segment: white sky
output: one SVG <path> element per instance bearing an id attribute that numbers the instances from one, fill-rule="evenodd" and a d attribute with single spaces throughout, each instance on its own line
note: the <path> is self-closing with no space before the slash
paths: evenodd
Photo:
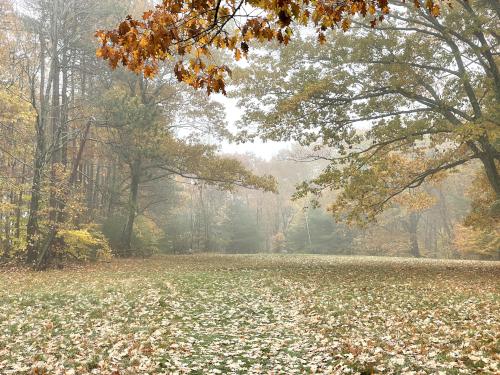
<path id="1" fill-rule="evenodd" d="M 233 144 L 226 142 L 222 142 L 222 153 L 239 153 L 241 154 L 252 153 L 264 159 L 268 160 L 279 153 L 281 150 L 290 148 L 290 143 L 286 142 L 269 142 L 256 141 L 252 143 L 238 144 Z M 237 105 L 237 99 L 225 97 L 224 95 L 218 94 L 213 95 L 213 99 L 221 103 L 225 106 L 226 117 L 230 130 L 234 132 L 235 130 L 235 124 L 241 117 L 244 111 L 239 107 Z"/>

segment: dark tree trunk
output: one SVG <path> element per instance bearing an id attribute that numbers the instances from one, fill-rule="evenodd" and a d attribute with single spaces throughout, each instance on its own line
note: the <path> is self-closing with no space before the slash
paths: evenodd
<path id="1" fill-rule="evenodd" d="M 88 168 L 86 173 L 87 175 L 87 182 L 88 180 L 87 187 L 87 207 L 91 212 L 93 208 L 94 187 L 95 189 L 94 182 L 94 166 L 93 161 L 92 159 L 88 165 Z"/>
<path id="2" fill-rule="evenodd" d="M 34 167 L 34 171 L 31 190 L 31 196 L 29 208 L 29 213 L 27 225 L 27 253 L 26 262 L 29 264 L 33 264 L 37 257 L 37 247 L 38 225 L 38 219 L 40 204 L 43 167 L 43 153 L 44 145 L 43 138 L 39 134 L 35 154 L 36 154 Z"/>
<path id="3" fill-rule="evenodd" d="M 128 210 L 128 214 L 126 223 L 124 228 L 122 245 L 123 255 L 127 256 L 131 255 L 131 245 L 133 230 L 134 223 L 136 216 L 138 207 L 137 203 L 138 197 L 138 193 L 140 181 L 141 160 L 134 160 L 130 166 L 131 178 L 130 191 L 129 195 Z"/>
<path id="4" fill-rule="evenodd" d="M 500 175 L 496 164 L 496 160 L 495 156 L 496 152 L 493 146 L 486 140 L 483 139 L 480 141 L 484 152 L 481 154 L 480 159 L 485 169 L 486 174 L 489 182 L 493 189 L 496 195 L 496 199 L 500 201 Z"/>
<path id="5" fill-rule="evenodd" d="M 26 243 L 27 241 L 26 252 L 26 263 L 32 265 L 36 260 L 38 251 L 37 246 L 38 236 L 39 232 L 38 227 L 38 218 L 40 206 L 42 177 L 45 160 L 45 115 L 46 108 L 44 87 L 45 81 L 45 38 L 41 30 L 39 35 L 40 45 L 40 69 L 39 106 L 39 112 L 36 119 L 36 141 L 33 171 L 33 175 L 31 189 L 31 195 L 29 207 L 29 214 L 27 224 Z M 32 104 L 36 109 L 37 103 L 34 83 L 31 88 L 31 98 Z"/>
<path id="6" fill-rule="evenodd" d="M 116 184 L 117 186 L 116 179 L 116 165 L 113 163 L 111 167 L 111 171 L 109 173 L 108 179 L 110 180 L 108 183 L 108 196 L 107 217 L 111 217 L 114 212 L 114 208 L 116 199 L 117 192 L 116 191 L 117 189 Z"/>
<path id="7" fill-rule="evenodd" d="M 99 193 L 101 188 L 100 186 L 102 182 L 101 179 L 101 166 L 99 165 L 99 161 L 97 161 L 96 172 L 95 171 L 94 184 L 92 203 L 93 204 L 90 208 L 92 212 L 92 218 L 94 218 L 96 212 L 99 208 L 100 206 Z"/>

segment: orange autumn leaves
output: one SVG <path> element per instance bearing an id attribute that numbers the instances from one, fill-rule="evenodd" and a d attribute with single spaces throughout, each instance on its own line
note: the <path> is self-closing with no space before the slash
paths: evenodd
<path id="1" fill-rule="evenodd" d="M 292 25 L 314 25 L 320 42 L 326 41 L 325 33 L 328 29 L 339 28 L 346 31 L 351 27 L 351 18 L 357 15 L 370 18 L 371 26 L 375 27 L 390 12 L 388 0 L 189 0 L 163 0 L 161 4 L 143 14 L 142 19 L 135 19 L 129 16 L 113 30 L 100 30 L 96 33 L 100 46 L 97 51 L 97 56 L 108 61 L 112 68 L 122 65 L 137 73 L 142 73 L 148 78 L 154 77 L 158 71 L 160 61 L 177 59 L 174 69 L 177 79 L 186 83 L 195 88 L 205 88 L 209 94 L 213 92 L 226 93 L 225 82 L 231 71 L 227 66 L 214 61 L 210 51 L 214 48 L 229 51 L 233 54 L 235 60 L 239 60 L 249 52 L 249 42 L 254 41 L 262 42 L 274 40 L 286 45 L 293 34 Z M 426 0 L 424 4 L 417 0 L 413 0 L 416 8 L 423 6 L 434 16 L 439 15 L 440 8 L 436 0 Z"/>

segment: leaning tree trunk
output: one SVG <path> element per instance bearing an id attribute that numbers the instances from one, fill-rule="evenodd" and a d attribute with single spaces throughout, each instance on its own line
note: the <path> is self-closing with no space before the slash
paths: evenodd
<path id="1" fill-rule="evenodd" d="M 497 153 L 493 146 L 486 140 L 482 139 L 480 142 L 483 148 L 483 152 L 480 157 L 480 159 L 484 167 L 486 175 L 490 184 L 494 191 L 496 196 L 496 200 L 500 200 L 500 175 L 496 161 L 496 157 Z"/>

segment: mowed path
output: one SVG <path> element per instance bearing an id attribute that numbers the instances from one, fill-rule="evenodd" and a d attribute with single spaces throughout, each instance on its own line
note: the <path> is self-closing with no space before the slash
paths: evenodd
<path id="1" fill-rule="evenodd" d="M 111 263 L 43 273 L 0 271 L 0 374 L 165 374 L 180 373 L 203 374 L 312 374 L 382 373 L 435 374 L 494 374 L 500 372 L 500 262 L 452 261 L 298 255 L 193 255 L 189 256 L 167 256 L 144 260 L 116 260 Z"/>

